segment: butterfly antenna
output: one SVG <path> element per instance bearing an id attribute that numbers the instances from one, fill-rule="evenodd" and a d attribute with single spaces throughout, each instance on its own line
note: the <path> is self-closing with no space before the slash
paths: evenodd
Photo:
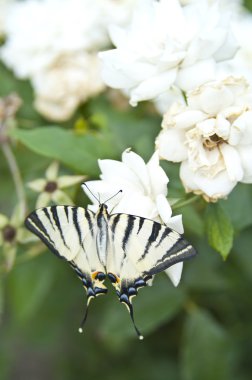
<path id="1" fill-rule="evenodd" d="M 90 189 L 84 181 L 82 184 L 82 186 L 85 186 L 91 194 L 97 201 L 99 204 L 100 205 L 101 204 L 100 199 L 100 194 L 98 199 L 97 196 L 94 195 L 94 194 Z"/>
<path id="2" fill-rule="evenodd" d="M 104 203 L 106 203 L 116 196 L 120 193 L 122 193 L 122 190 L 119 190 L 118 192 L 106 200 Z"/>
<path id="3" fill-rule="evenodd" d="M 133 307 L 132 303 L 128 302 L 130 303 L 127 304 L 131 319 L 136 332 L 138 336 L 139 340 L 143 340 L 144 338 L 144 337 L 141 333 L 137 327 L 135 323 L 133 311 Z"/>

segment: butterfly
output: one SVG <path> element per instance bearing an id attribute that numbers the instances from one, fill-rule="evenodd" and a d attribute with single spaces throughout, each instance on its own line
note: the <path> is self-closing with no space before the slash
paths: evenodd
<path id="1" fill-rule="evenodd" d="M 100 295 L 108 293 L 103 281 L 108 277 L 115 289 L 120 302 L 124 304 L 127 308 L 139 339 L 144 338 L 136 326 L 133 313 L 132 298 L 137 295 L 139 289 L 147 285 L 154 275 L 177 263 L 193 257 L 197 252 L 191 244 L 184 239 L 182 235 L 164 225 L 149 219 L 134 215 L 119 213 L 109 213 L 107 203 L 111 198 L 102 204 L 97 198 L 100 207 L 96 213 L 82 207 L 66 206 L 53 206 L 41 208 L 34 211 L 26 218 L 25 224 L 28 229 L 40 238 L 45 245 L 58 257 L 66 260 L 75 271 L 82 283 L 87 293 L 87 307 L 79 332 L 83 331 L 83 326 L 86 320 L 90 301 Z"/>

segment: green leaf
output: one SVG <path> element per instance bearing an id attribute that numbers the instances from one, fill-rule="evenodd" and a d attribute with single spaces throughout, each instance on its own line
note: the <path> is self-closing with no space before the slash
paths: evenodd
<path id="1" fill-rule="evenodd" d="M 191 312 L 186 321 L 184 335 L 182 343 L 182 364 L 181 362 L 182 376 L 182 380 L 230 380 L 231 376 L 230 338 L 224 328 L 214 320 L 210 314 L 205 311 L 196 309 Z"/>
<path id="2" fill-rule="evenodd" d="M 233 240 L 234 230 L 231 222 L 227 214 L 219 203 L 215 204 L 209 204 L 206 211 L 206 215 L 205 224 L 206 230 L 208 237 L 209 243 L 216 251 L 220 253 L 224 260 L 226 259 L 231 249 L 233 244 Z"/>
<path id="3" fill-rule="evenodd" d="M 58 160 L 77 171 L 88 175 L 97 176 L 99 172 L 98 168 L 97 159 L 103 159 L 105 158 L 116 159 L 120 158 L 121 154 L 125 149 L 130 147 L 142 155 L 144 159 L 149 159 L 154 150 L 154 144 L 155 138 L 160 128 L 160 120 L 153 117 L 147 117 L 140 120 L 134 112 L 130 113 L 116 111 L 107 103 L 103 101 L 93 102 L 90 108 L 92 115 L 89 119 L 90 125 L 86 132 L 80 133 L 80 130 L 67 129 L 56 126 L 47 126 L 36 128 L 32 130 L 16 129 L 11 132 L 11 136 L 19 141 L 34 152 L 43 156 Z M 91 129 L 93 123 L 98 129 Z"/>
<path id="4" fill-rule="evenodd" d="M 169 279 L 166 275 L 159 275 L 154 280 L 152 286 L 139 290 L 139 294 L 134 300 L 134 311 L 136 324 L 143 335 L 145 336 L 153 331 L 163 324 L 170 320 L 180 311 L 183 306 L 185 298 L 185 294 L 181 288 L 174 288 Z M 104 319 L 101 324 L 102 333 L 105 338 L 109 339 L 113 344 L 123 342 L 126 338 L 133 337 L 137 339 L 135 331 L 128 312 L 123 304 L 118 304 L 114 299 L 109 308 L 108 306 L 104 313 Z"/>
<path id="5" fill-rule="evenodd" d="M 92 175 L 98 174 L 97 157 L 103 158 L 110 157 L 112 153 L 110 140 L 105 138 L 106 136 L 100 134 L 94 135 L 79 135 L 70 130 L 66 130 L 62 128 L 52 126 L 48 127 L 37 128 L 33 130 L 27 130 L 17 129 L 12 132 L 12 135 L 30 149 L 39 154 L 48 157 L 59 160 L 66 165 L 81 173 Z"/>

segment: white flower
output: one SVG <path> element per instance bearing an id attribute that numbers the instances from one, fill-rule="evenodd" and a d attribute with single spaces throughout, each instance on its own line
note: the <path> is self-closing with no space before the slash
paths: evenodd
<path id="1" fill-rule="evenodd" d="M 103 89 L 99 65 L 96 55 L 99 50 L 103 49 L 110 44 L 107 28 L 110 22 L 123 23 L 128 19 L 134 0 L 123 0 L 115 2 L 111 0 L 28 0 L 20 2 L 15 1 L 6 14 L 5 31 L 7 40 L 1 49 L 0 55 L 4 63 L 13 70 L 16 76 L 23 79 L 27 78 L 32 80 L 36 98 L 35 103 L 36 107 L 42 114 L 50 119 L 60 121 L 68 119 L 80 103 Z"/>
<path id="2" fill-rule="evenodd" d="M 140 156 L 129 150 L 125 150 L 122 155 L 122 162 L 114 160 L 98 160 L 101 171 L 101 180 L 87 182 L 88 187 L 90 188 L 91 192 L 99 197 L 101 202 L 104 202 L 111 197 L 116 194 L 117 191 L 122 190 L 121 194 L 111 199 L 108 203 L 108 209 L 114 213 L 124 213 L 136 215 L 151 219 L 165 224 L 180 233 L 183 233 L 182 215 L 172 216 L 171 206 L 166 198 L 167 192 L 167 185 L 169 180 L 165 173 L 159 164 L 158 153 L 154 153 L 147 165 Z M 183 267 L 183 263 L 179 263 L 165 270 L 175 286 L 179 283 Z M 87 190 L 83 185 L 83 189 L 95 205 L 89 206 L 93 211 L 97 211 L 98 207 L 97 200 Z"/>
<path id="3" fill-rule="evenodd" d="M 216 70 L 216 63 L 230 58 L 235 54 L 237 47 L 230 26 L 230 13 L 226 8 L 219 5 L 219 1 L 197 0 L 183 7 L 178 0 L 140 0 L 136 9 L 131 24 L 126 28 L 114 27 L 110 29 L 110 35 L 116 49 L 100 53 L 103 64 L 103 76 L 105 83 L 112 87 L 128 91 L 131 105 L 135 106 L 138 101 L 152 99 L 169 90 L 174 84 L 184 91 L 190 90 L 205 82 L 215 78 Z"/>
<path id="4" fill-rule="evenodd" d="M 219 82 L 210 82 L 188 93 L 188 106 L 183 106 L 175 103 L 164 116 L 162 125 L 163 129 L 157 139 L 157 147 L 161 157 L 169 161 L 182 162 L 180 169 L 180 176 L 186 190 L 201 194 L 208 200 L 214 201 L 227 196 L 238 182 L 252 183 L 252 94 L 244 78 L 229 77 Z"/>
<path id="5" fill-rule="evenodd" d="M 36 204 L 36 208 L 44 207 L 48 205 L 52 201 L 56 203 L 61 204 L 71 205 L 74 203 L 71 199 L 62 189 L 69 187 L 83 181 L 85 177 L 76 175 L 72 176 L 66 175 L 62 176 L 58 176 L 59 165 L 57 162 L 53 162 L 47 169 L 45 174 L 45 178 L 37 179 L 28 183 L 27 186 L 32 190 L 40 193 L 37 200 Z"/>
<path id="6" fill-rule="evenodd" d="M 236 16 L 235 21 L 233 24 L 233 28 L 234 34 L 239 44 L 240 48 L 233 59 L 229 62 L 225 63 L 220 66 L 222 69 L 224 66 L 224 72 L 229 71 L 233 75 L 239 76 L 240 75 L 244 76 L 249 82 L 252 86 L 252 47 L 248 37 L 252 35 L 252 17 L 251 13 L 244 10 L 241 10 Z"/>
<path id="7" fill-rule="evenodd" d="M 9 8 L 6 21 L 6 27 L 7 41 L 3 47 L 1 52 L 2 58 L 7 65 L 12 68 L 17 76 L 21 78 L 26 78 L 46 67 L 59 55 L 77 52 L 83 49 L 88 50 L 96 50 L 108 42 L 108 37 L 104 31 L 104 27 L 99 27 L 101 15 L 99 9 L 93 1 L 89 0 L 28 0 L 24 2 L 15 2 L 13 6 Z"/>
<path id="8" fill-rule="evenodd" d="M 6 270 L 9 271 L 13 266 L 15 259 L 17 251 L 17 245 L 27 243 L 31 241 L 34 241 L 34 237 L 23 227 L 24 219 L 23 207 L 21 205 L 17 205 L 14 209 L 11 217 L 9 218 L 5 215 L 0 213 L 0 247 L 2 250 L 3 258 L 0 257 L 1 261 L 3 259 Z"/>
<path id="9" fill-rule="evenodd" d="M 0 0 L 0 36 L 4 34 L 5 31 L 6 15 L 8 11 L 8 8 L 10 5 L 14 0 Z"/>
<path id="10" fill-rule="evenodd" d="M 69 119 L 72 115 L 79 104 L 83 102 L 89 97 L 95 95 L 104 89 L 104 84 L 101 79 L 100 72 L 100 63 L 96 54 L 82 52 L 77 54 L 62 56 L 55 60 L 46 70 L 42 70 L 33 77 L 32 81 L 36 96 L 35 101 L 35 106 L 37 110 L 47 118 L 51 120 L 62 121 Z"/>

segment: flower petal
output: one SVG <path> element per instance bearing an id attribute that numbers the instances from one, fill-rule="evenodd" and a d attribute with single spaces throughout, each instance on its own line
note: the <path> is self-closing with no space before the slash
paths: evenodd
<path id="1" fill-rule="evenodd" d="M 45 173 L 45 176 L 47 180 L 51 181 L 55 181 L 57 178 L 59 167 L 59 163 L 56 161 L 54 161 L 48 168 Z"/>
<path id="2" fill-rule="evenodd" d="M 5 244 L 3 247 L 3 254 L 5 261 L 6 270 L 9 272 L 13 267 L 15 260 L 16 256 L 17 248 L 16 244 Z"/>
<path id="3" fill-rule="evenodd" d="M 185 143 L 185 132 L 182 130 L 173 128 L 175 129 L 168 129 L 161 131 L 156 140 L 156 146 L 158 150 L 161 159 L 165 159 L 169 161 L 175 162 L 179 162 L 183 161 L 187 159 L 188 153 Z"/>
<path id="4" fill-rule="evenodd" d="M 241 146 L 237 148 L 238 151 L 240 156 L 242 167 L 243 167 L 244 175 L 241 181 L 241 182 L 246 183 L 252 183 L 252 149 L 251 145 L 249 146 L 245 145 L 247 146 Z"/>
<path id="5" fill-rule="evenodd" d="M 60 205 L 72 205 L 74 204 L 72 200 L 66 193 L 59 189 L 52 193 L 52 200 L 56 203 Z"/>
<path id="6" fill-rule="evenodd" d="M 115 184 L 115 189 L 117 189 L 119 183 L 123 190 L 123 186 L 127 186 L 127 185 L 136 189 L 142 188 L 141 182 L 138 177 L 137 174 L 132 171 L 125 163 L 114 160 L 104 159 L 106 160 L 98 160 L 99 167 L 102 173 L 99 177 L 104 181 L 110 181 Z"/>
<path id="7" fill-rule="evenodd" d="M 52 198 L 51 199 L 51 194 L 47 192 L 42 192 L 38 197 L 36 203 L 36 208 L 46 207 L 49 203 Z"/>
<path id="8" fill-rule="evenodd" d="M 135 107 L 139 101 L 141 101 L 156 98 L 160 94 L 170 89 L 170 87 L 174 84 L 176 77 L 177 73 L 177 69 L 171 69 L 167 71 L 156 76 L 151 77 L 143 81 L 133 90 L 131 92 L 130 104 Z"/>
<path id="9" fill-rule="evenodd" d="M 0 214 L 0 229 L 4 228 L 9 222 L 9 220 L 4 214 Z"/>
<path id="10" fill-rule="evenodd" d="M 164 223 L 168 225 L 169 222 L 172 215 L 172 210 L 170 205 L 166 197 L 162 194 L 161 194 L 156 197 L 156 201 L 158 212 L 163 222 Z"/>
<path id="11" fill-rule="evenodd" d="M 232 91 L 228 86 L 225 86 L 223 82 L 218 83 L 208 84 L 204 85 L 193 91 L 189 93 L 188 98 L 188 103 L 192 108 L 196 109 L 200 109 L 204 112 L 210 115 L 216 115 L 222 110 L 232 105 L 235 99 L 234 93 Z"/>
<path id="12" fill-rule="evenodd" d="M 158 220 L 158 212 L 155 203 L 150 199 L 151 198 L 140 193 L 127 193 L 129 194 L 124 195 L 120 201 L 115 207 L 113 210 L 113 213 L 123 213 L 140 216 L 146 218 L 154 220 Z"/>
<path id="13" fill-rule="evenodd" d="M 37 179 L 33 181 L 27 183 L 27 187 L 28 187 L 33 190 L 37 192 L 42 192 L 44 189 L 46 185 L 47 181 L 44 179 Z"/>
<path id="14" fill-rule="evenodd" d="M 177 287 L 180 281 L 182 273 L 183 267 L 183 262 L 180 262 L 172 266 L 165 270 L 165 272 L 169 277 L 175 287 Z"/>
<path id="15" fill-rule="evenodd" d="M 220 198 L 224 198 L 230 193 L 237 183 L 237 181 L 231 181 L 225 169 L 213 177 L 210 178 L 198 171 L 193 171 L 186 160 L 181 164 L 180 171 L 180 177 L 187 192 L 194 192 L 197 194 L 201 194 L 205 195 L 206 199 L 211 200 L 216 200 Z"/>
<path id="16" fill-rule="evenodd" d="M 145 163 L 143 159 L 137 154 L 128 149 L 123 152 L 122 157 L 122 161 L 133 173 L 137 176 L 146 192 L 148 193 L 148 191 L 150 187 L 150 182 L 147 168 Z"/>
<path id="17" fill-rule="evenodd" d="M 64 188 L 69 187 L 78 183 L 82 181 L 87 177 L 83 176 L 76 176 L 66 175 L 64 176 L 60 176 L 57 180 L 58 188 Z"/>
<path id="18" fill-rule="evenodd" d="M 170 228 L 181 234 L 185 233 L 184 232 L 184 229 L 182 219 L 182 215 L 180 214 L 178 215 L 174 215 L 176 216 L 171 217 L 169 221 L 167 221 L 166 225 Z"/>
<path id="19" fill-rule="evenodd" d="M 169 180 L 165 172 L 161 167 L 159 164 L 159 155 L 158 151 L 156 151 L 146 165 L 148 172 L 149 176 L 152 195 L 153 196 L 160 194 L 162 194 L 166 195 L 167 193 L 167 185 L 169 181 Z"/>
<path id="20" fill-rule="evenodd" d="M 106 202 L 109 198 L 113 197 L 109 202 L 108 207 L 109 211 L 115 207 L 115 205 L 119 203 L 121 199 L 127 191 L 128 187 L 126 186 L 122 188 L 121 184 L 115 182 L 102 180 L 98 180 L 96 181 L 89 181 L 85 182 L 88 187 L 88 190 L 85 185 L 81 185 L 83 190 L 90 199 L 96 206 L 93 210 L 97 211 L 99 203 L 98 203 L 97 199 L 102 203 Z M 123 193 L 118 193 L 121 189 Z"/>
<path id="21" fill-rule="evenodd" d="M 185 67 L 180 69 L 178 72 L 177 78 L 175 84 L 179 87 L 184 91 L 191 90 L 211 80 L 215 79 L 215 73 L 216 65 L 213 59 L 206 60 L 200 61 L 190 66 Z"/>
<path id="22" fill-rule="evenodd" d="M 236 182 L 240 181 L 243 177 L 243 175 L 244 175 L 242 166 L 239 153 L 238 152 L 235 148 L 227 144 L 221 144 L 220 146 L 220 150 L 222 154 L 225 164 L 227 172 L 231 181 L 236 181 Z"/>

